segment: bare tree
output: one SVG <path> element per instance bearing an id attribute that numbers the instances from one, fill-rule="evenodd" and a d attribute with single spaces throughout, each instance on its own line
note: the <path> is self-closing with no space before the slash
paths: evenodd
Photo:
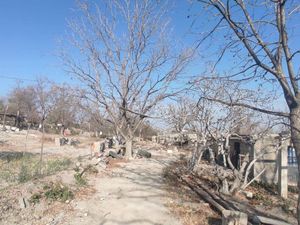
<path id="1" fill-rule="evenodd" d="M 223 44 L 223 48 L 217 62 L 221 60 L 224 55 L 229 54 L 237 59 L 235 69 L 230 74 L 225 76 L 228 79 L 232 79 L 251 82 L 252 79 L 262 84 L 268 82 L 274 85 L 274 94 L 276 89 L 281 89 L 286 103 L 290 112 L 281 111 L 257 106 L 254 102 L 246 102 L 242 101 L 236 102 L 229 99 L 216 99 L 214 100 L 231 106 L 240 106 L 245 107 L 265 113 L 288 118 L 290 127 L 292 142 L 297 154 L 298 163 L 300 161 L 300 105 L 299 82 L 299 69 L 295 63 L 300 52 L 296 41 L 293 37 L 292 29 L 295 24 L 295 21 L 299 21 L 299 6 L 297 1 L 289 1 L 283 0 L 256 2 L 240 0 L 229 1 L 217 0 L 199 0 L 198 2 L 206 8 L 206 13 L 214 13 L 214 18 L 217 18 L 216 25 L 204 35 L 199 44 L 213 36 L 222 35 L 222 39 L 219 43 Z M 300 194 L 299 196 L 297 209 L 298 211 L 298 222 L 300 225 Z M 300 165 L 298 164 L 298 169 L 300 174 Z M 300 190 L 300 180 L 298 184 Z M 230 29 L 224 29 L 225 26 Z"/>
<path id="2" fill-rule="evenodd" d="M 165 21 L 168 4 L 150 0 L 112 0 L 102 6 L 95 5 L 91 7 L 84 3 L 79 5 L 83 16 L 79 20 L 70 22 L 72 32 L 71 45 L 77 49 L 80 61 L 76 60 L 64 51 L 61 56 L 69 72 L 79 78 L 86 87 L 87 93 L 86 97 L 97 104 L 106 114 L 118 133 L 126 139 L 126 154 L 127 158 L 132 158 L 132 141 L 135 133 L 143 121 L 157 104 L 167 98 L 174 95 L 179 90 L 174 90 L 174 83 L 192 57 L 192 52 L 188 50 L 180 50 L 178 46 L 169 45 L 175 41 L 169 39 L 168 21 Z"/>
<path id="3" fill-rule="evenodd" d="M 60 85 L 55 84 L 51 85 L 51 94 L 53 103 L 53 107 L 50 112 L 48 116 L 48 122 L 54 124 L 60 124 L 64 125 L 61 127 L 68 127 L 76 124 L 77 117 L 80 107 L 81 102 L 80 98 L 77 94 L 75 89 L 66 84 Z"/>
<path id="4" fill-rule="evenodd" d="M 25 116 L 28 123 L 38 123 L 39 121 L 38 114 L 36 110 L 36 106 L 35 103 L 36 98 L 34 90 L 32 86 L 27 86 L 23 87 L 18 85 L 18 86 L 14 88 L 11 92 L 8 97 L 8 103 L 10 108 L 10 112 L 16 114 L 18 111 L 20 115 Z"/>
<path id="5" fill-rule="evenodd" d="M 161 115 L 168 123 L 168 124 L 172 126 L 171 129 L 181 134 L 184 129 L 190 128 L 191 123 L 195 120 L 196 113 L 198 112 L 198 108 L 196 107 L 196 103 L 190 100 L 186 97 L 179 97 L 174 104 L 169 104 L 166 108 L 161 110 Z"/>
<path id="6" fill-rule="evenodd" d="M 40 158 L 40 174 L 42 174 L 43 153 L 44 147 L 45 124 L 45 122 L 52 108 L 52 102 L 53 104 L 51 93 L 51 89 L 48 80 L 44 78 L 38 78 L 35 85 L 33 86 L 34 92 L 36 96 L 36 103 L 35 101 L 37 111 L 39 115 L 40 121 L 40 127 L 42 131 L 41 147 Z"/>
<path id="7" fill-rule="evenodd" d="M 250 181 L 248 180 L 250 171 L 254 164 L 264 153 L 254 158 L 250 151 L 241 158 L 230 145 L 231 138 L 236 138 L 250 147 L 257 141 L 251 136 L 255 133 L 258 138 L 270 129 L 268 125 L 263 129 L 258 129 L 257 124 L 257 120 L 262 121 L 260 114 L 246 108 L 240 107 L 232 107 L 208 100 L 206 95 L 213 99 L 218 99 L 225 95 L 231 94 L 231 98 L 245 99 L 247 97 L 251 96 L 251 92 L 240 92 L 235 82 L 215 80 L 216 79 L 206 79 L 195 85 L 195 90 L 199 93 L 201 97 L 197 104 L 197 108 L 194 118 L 190 121 L 190 125 L 199 135 L 197 145 L 188 164 L 188 169 L 191 171 L 203 172 L 203 164 L 199 164 L 204 152 L 208 152 L 209 156 L 211 176 L 218 178 L 221 187 L 220 190 L 223 194 L 232 195 L 247 187 Z M 260 175 L 264 172 L 264 168 L 260 173 Z M 268 118 L 262 118 L 267 121 Z M 204 173 L 210 173 L 208 170 Z"/>

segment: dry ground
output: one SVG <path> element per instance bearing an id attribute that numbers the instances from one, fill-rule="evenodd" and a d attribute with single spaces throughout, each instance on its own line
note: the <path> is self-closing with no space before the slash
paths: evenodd
<path id="1" fill-rule="evenodd" d="M 83 137 L 79 138 L 82 144 L 77 147 L 68 146 L 58 147 L 54 145 L 55 135 L 47 135 L 45 147 L 45 162 L 61 166 L 43 176 L 33 176 L 28 180 L 21 182 L 17 179 L 5 182 L 1 179 L 0 206 L 0 224 L 57 225 L 83 225 L 87 224 L 92 225 L 134 224 L 141 225 L 177 225 L 186 224 L 186 214 L 174 210 L 172 203 L 176 202 L 184 205 L 189 205 L 189 199 L 181 199 L 169 190 L 164 174 L 164 168 L 177 159 L 178 153 L 169 154 L 162 146 L 146 143 L 137 143 L 135 148 L 142 148 L 150 150 L 153 157 L 149 159 L 135 159 L 129 162 L 122 160 L 110 160 L 108 168 L 96 167 L 99 173 L 86 173 L 83 178 L 87 181 L 87 185 L 78 185 L 74 178 L 74 168 L 76 164 L 82 167 L 94 162 L 89 159 L 91 139 Z M 31 163 L 31 158 L 38 157 L 41 135 L 35 131 L 31 131 L 28 136 L 27 145 L 25 150 L 25 132 L 17 133 L 1 133 L 0 151 L 13 153 L 20 152 L 28 152 L 30 161 L 21 161 L 17 159 L 2 158 L 2 168 L 6 168 L 18 178 L 23 170 L 21 166 L 25 163 Z M 45 188 L 54 184 L 63 187 L 67 187 L 73 194 L 72 198 L 65 201 L 54 201 L 46 198 Z M 204 206 L 209 212 L 214 213 L 207 205 L 200 202 L 200 206 Z M 34 196 L 40 196 L 37 202 L 29 202 Z M 69 164 L 61 160 L 70 160 Z M 199 221 L 199 224 L 206 224 Z M 48 167 L 44 170 L 48 172 Z"/>
<path id="2" fill-rule="evenodd" d="M 43 175 L 35 175 L 39 158 L 41 135 L 38 131 L 30 131 L 26 142 L 26 132 L 14 133 L 0 132 L 0 224 L 12 225 L 16 224 L 29 225 L 120 225 L 169 225 L 221 225 L 221 217 L 206 203 L 174 176 L 174 172 L 181 174 L 185 166 L 187 152 L 182 151 L 167 152 L 174 147 L 168 148 L 148 142 L 135 143 L 135 149 L 146 149 L 152 153 L 152 159 L 135 159 L 130 161 L 120 160 L 110 160 L 106 168 L 99 166 L 85 173 L 83 177 L 87 184 L 78 183 L 74 176 L 76 172 L 74 168 L 84 168 L 90 164 L 94 164 L 96 160 L 90 160 L 90 144 L 96 139 L 85 137 L 74 137 L 80 140 L 81 144 L 76 147 L 67 145 L 62 147 L 55 146 L 54 141 L 55 135 L 46 135 L 45 140 L 45 151 Z M 253 187 L 249 189 L 255 194 L 256 198 L 249 201 L 245 199 L 251 205 L 266 211 L 281 215 L 291 221 L 295 221 L 294 216 L 289 210 L 290 204 L 282 205 L 282 201 L 264 187 Z M 54 200 L 47 198 L 46 192 L 48 187 L 59 187 L 67 193 L 72 193 L 70 198 Z M 32 201 L 37 195 L 39 200 Z M 278 203 L 275 208 L 271 206 Z M 286 213 L 282 210 L 285 206 Z M 290 193 L 291 197 L 296 194 Z"/>

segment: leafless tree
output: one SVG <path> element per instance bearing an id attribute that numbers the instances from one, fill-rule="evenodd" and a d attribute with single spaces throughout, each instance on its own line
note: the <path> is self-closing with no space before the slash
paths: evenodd
<path id="1" fill-rule="evenodd" d="M 172 130 L 179 133 L 182 133 L 184 129 L 189 129 L 192 124 L 193 121 L 195 121 L 196 114 L 198 113 L 198 109 L 195 102 L 192 101 L 187 98 L 189 97 L 179 97 L 176 101 L 175 103 L 171 103 L 161 110 L 161 117 L 165 119 L 166 122 L 170 125 Z"/>
<path id="2" fill-rule="evenodd" d="M 195 86 L 195 90 L 199 93 L 201 97 L 197 104 L 197 109 L 194 117 L 191 121 L 191 125 L 195 131 L 199 134 L 197 145 L 188 164 L 189 171 L 198 171 L 203 169 L 203 164 L 199 163 L 206 150 L 209 154 L 209 160 L 213 169 L 211 176 L 218 178 L 221 186 L 220 191 L 225 194 L 232 195 L 248 186 L 249 172 L 257 160 L 265 154 L 262 154 L 254 158 L 250 151 L 238 161 L 233 162 L 231 158 L 236 159 L 236 154 L 230 146 L 230 141 L 232 137 L 237 138 L 246 145 L 251 146 L 255 143 L 256 139 L 251 137 L 255 132 L 256 136 L 262 135 L 268 131 L 270 126 L 266 126 L 265 129 L 258 129 L 257 124 L 257 120 L 261 121 L 260 113 L 256 113 L 246 108 L 240 107 L 232 107 L 208 100 L 205 96 L 209 96 L 214 99 L 218 99 L 227 94 L 231 94 L 231 98 L 247 98 L 252 93 L 242 92 L 237 87 L 237 83 L 228 81 L 226 82 L 215 79 L 204 79 Z M 260 176 L 264 171 L 262 169 Z M 264 118 L 266 121 L 268 118 Z"/>
<path id="3" fill-rule="evenodd" d="M 39 115 L 40 123 L 40 127 L 42 131 L 41 147 L 40 156 L 40 174 L 42 174 L 43 153 L 44 147 L 45 124 L 45 122 L 52 108 L 53 100 L 51 94 L 51 90 L 49 81 L 45 78 L 38 78 L 35 85 L 33 87 L 36 98 L 36 103 L 35 101 L 37 111 Z"/>
<path id="4" fill-rule="evenodd" d="M 25 116 L 28 123 L 38 123 L 39 121 L 38 114 L 36 110 L 36 106 L 35 103 L 36 98 L 33 87 L 29 85 L 30 86 L 19 86 L 18 84 L 18 86 L 14 88 L 11 92 L 8 97 L 8 103 L 10 108 L 10 112 L 16 115 L 18 111 L 20 115 Z"/>
<path id="5" fill-rule="evenodd" d="M 298 163 L 300 160 L 300 105 L 299 82 L 300 75 L 298 65 L 295 61 L 299 60 L 299 46 L 296 39 L 293 36 L 293 29 L 298 29 L 295 22 L 299 20 L 299 2 L 282 0 L 256 2 L 240 0 L 229 1 L 221 0 L 199 0 L 198 2 L 204 7 L 208 17 L 213 14 L 216 19 L 216 25 L 201 38 L 200 45 L 206 40 L 213 37 L 219 37 L 219 41 L 223 46 L 221 53 L 218 58 L 217 62 L 221 61 L 224 55 L 231 55 L 233 59 L 237 59 L 235 67 L 226 78 L 231 79 L 251 82 L 251 80 L 257 81 L 261 84 L 268 82 L 273 84 L 275 89 L 281 89 L 284 98 L 289 110 L 288 112 L 258 106 L 253 102 L 246 102 L 242 101 L 236 102 L 229 99 L 216 99 L 214 100 L 231 106 L 240 106 L 245 107 L 265 113 L 288 118 L 290 127 L 292 142 L 297 154 Z M 299 196 L 297 209 L 298 211 L 298 222 L 300 225 L 300 194 Z M 298 167 L 300 174 L 300 164 Z M 298 184 L 300 190 L 300 180 Z M 213 43 L 217 43 L 215 39 Z"/>
<path id="6" fill-rule="evenodd" d="M 80 60 L 74 60 L 66 50 L 62 52 L 61 56 L 69 72 L 79 78 L 86 87 L 87 93 L 86 97 L 97 104 L 106 114 L 118 133 L 126 139 L 126 154 L 127 158 L 132 158 L 132 142 L 135 132 L 154 107 L 160 102 L 176 93 L 172 85 L 180 75 L 191 58 L 192 54 L 191 50 L 182 50 L 176 45 L 170 45 L 175 42 L 169 38 L 168 21 L 165 20 L 168 3 L 151 0 L 114 0 L 106 3 L 101 1 L 101 7 L 97 5 L 91 7 L 84 2 L 79 5 L 82 15 L 81 19 L 70 22 L 70 27 L 72 31 L 71 46 L 78 50 L 75 55 Z"/>
<path id="7" fill-rule="evenodd" d="M 48 116 L 48 121 L 49 123 L 57 125 L 58 124 L 62 124 L 64 128 L 65 127 L 73 126 L 76 124 L 77 120 L 77 116 L 79 112 L 81 101 L 80 97 L 77 94 L 76 89 L 73 88 L 68 85 L 64 84 L 60 85 L 56 84 L 52 84 L 51 87 L 51 96 L 53 103 L 52 102 L 53 107 L 50 112 Z"/>

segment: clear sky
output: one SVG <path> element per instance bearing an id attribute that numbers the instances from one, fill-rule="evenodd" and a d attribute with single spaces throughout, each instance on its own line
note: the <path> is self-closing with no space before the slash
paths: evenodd
<path id="1" fill-rule="evenodd" d="M 48 76 L 52 79 L 56 80 L 60 82 L 69 78 L 65 76 L 54 53 L 56 49 L 58 39 L 63 36 L 66 26 L 66 18 L 70 16 L 75 5 L 74 0 L 2 0 L 0 3 L 0 31 L 1 29 L 0 42 L 0 96 L 5 95 L 10 88 L 15 84 L 15 80 L 6 78 L 7 77 L 16 77 L 24 79 L 33 80 L 37 76 Z"/>
<path id="2" fill-rule="evenodd" d="M 24 85 L 31 83 L 38 76 L 46 76 L 59 83 L 64 82 L 69 82 L 71 78 L 64 71 L 58 58 L 55 53 L 58 49 L 58 40 L 64 37 L 67 30 L 67 20 L 73 17 L 76 13 L 76 0 L 0 0 L 0 7 L 0 96 L 4 96 L 8 93 L 10 89 L 16 85 L 16 80 L 11 78 L 22 78 Z M 183 41 L 186 44 L 193 44 L 197 39 L 189 31 L 194 15 L 198 13 L 199 7 L 190 4 L 188 0 L 173 0 L 174 5 L 170 12 L 170 16 L 172 21 L 171 25 L 174 29 L 175 39 Z M 203 68 L 203 61 L 209 59 L 210 52 L 204 46 L 200 51 L 207 58 L 203 60 L 199 59 L 189 68 L 190 75 L 199 74 Z M 198 15 L 198 20 L 203 23 L 195 28 L 199 31 L 203 30 L 203 25 L 210 26 L 216 23 L 215 18 L 208 18 L 207 14 Z M 226 70 L 229 66 L 233 58 L 225 58 L 221 64 L 219 64 L 219 69 Z M 292 23 L 296 26 L 292 38 L 299 40 L 300 35 L 298 22 Z M 292 42 L 299 43 L 297 40 Z"/>
<path id="3" fill-rule="evenodd" d="M 15 84 L 16 79 L 9 79 L 9 77 L 19 78 L 23 79 L 24 85 L 31 82 L 38 76 L 46 76 L 57 82 L 67 82 L 71 79 L 63 70 L 59 60 L 55 53 L 58 48 L 58 40 L 63 37 L 67 29 L 67 19 L 75 15 L 76 1 L 72 0 L 0 0 L 0 29 L 1 33 L 0 38 L 0 96 L 6 95 Z M 189 13 L 189 4 L 183 0 L 180 4 L 176 4 L 176 8 L 172 12 L 172 16 L 174 21 L 173 25 L 179 37 L 185 36 L 190 20 L 186 18 Z"/>

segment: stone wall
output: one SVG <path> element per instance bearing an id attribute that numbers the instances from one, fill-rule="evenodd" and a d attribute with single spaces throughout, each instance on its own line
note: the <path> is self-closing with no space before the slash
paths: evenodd
<path id="1" fill-rule="evenodd" d="M 260 139 L 255 142 L 254 147 L 254 157 L 256 157 L 264 153 L 262 157 L 256 162 L 253 169 L 253 173 L 254 177 L 257 175 L 265 168 L 265 172 L 258 178 L 258 180 L 269 184 L 274 184 L 278 183 L 278 171 L 280 162 L 279 161 L 280 157 L 279 156 L 279 148 L 281 148 L 285 150 L 283 151 L 287 151 L 288 147 L 290 144 L 290 139 L 285 138 L 280 147 L 278 147 L 279 142 L 281 137 L 277 134 L 269 134 L 271 135 L 267 135 Z"/>

